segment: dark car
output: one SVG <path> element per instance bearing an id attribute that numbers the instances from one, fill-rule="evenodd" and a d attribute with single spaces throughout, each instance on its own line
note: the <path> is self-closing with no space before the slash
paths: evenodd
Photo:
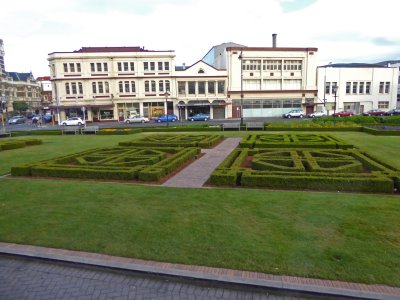
<path id="1" fill-rule="evenodd" d="M 208 114 L 198 113 L 200 114 L 196 114 L 188 117 L 188 120 L 191 121 L 206 121 L 210 119 L 210 116 Z"/>
<path id="2" fill-rule="evenodd" d="M 367 116 L 381 116 L 385 114 L 385 112 L 381 110 L 377 109 L 373 109 L 363 113 L 362 115 Z"/>
<path id="3" fill-rule="evenodd" d="M 332 115 L 332 116 L 341 117 L 349 117 L 354 115 L 354 113 L 349 111 L 339 111 L 341 112 L 337 112 Z"/>
<path id="4" fill-rule="evenodd" d="M 397 109 L 393 109 L 388 111 L 383 115 L 388 116 L 400 115 L 400 108 L 395 108 Z"/>
<path id="5" fill-rule="evenodd" d="M 21 124 L 26 122 L 26 118 L 23 116 L 15 116 L 11 117 L 8 121 L 8 124 Z"/>
<path id="6" fill-rule="evenodd" d="M 174 122 L 178 120 L 177 116 L 173 114 L 171 115 L 167 115 L 169 116 L 165 115 L 159 116 L 156 120 L 156 122 Z"/>

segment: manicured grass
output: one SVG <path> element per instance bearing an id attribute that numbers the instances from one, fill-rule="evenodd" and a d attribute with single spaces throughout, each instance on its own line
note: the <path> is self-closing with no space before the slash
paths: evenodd
<path id="1" fill-rule="evenodd" d="M 400 267 L 400 202 L 397 196 L 383 195 L 293 192 L 235 189 L 182 189 L 114 183 L 12 179 L 1 179 L 0 184 L 2 195 L 0 202 L 0 241 L 88 251 L 162 261 L 250 270 L 270 273 L 384 284 L 400 286 L 398 271 Z"/>
<path id="2" fill-rule="evenodd" d="M 117 183 L 71 181 L 67 180 L 13 179 L 2 178 L 0 182 L 0 241 L 90 251 L 132 257 L 189 264 L 213 266 L 273 273 L 400 286 L 398 271 L 400 267 L 400 196 L 382 195 L 276 191 L 244 189 L 180 189 Z M 42 145 L 0 152 L 0 174 L 6 174 L 15 165 L 43 160 L 97 147 L 114 146 L 123 141 L 131 141 L 143 134 L 123 136 L 39 136 L 44 141 Z M 373 136 L 364 133 L 348 132 L 329 133 L 399 168 L 400 139 L 396 137 Z M 224 132 L 224 136 L 242 136 L 249 132 Z"/>

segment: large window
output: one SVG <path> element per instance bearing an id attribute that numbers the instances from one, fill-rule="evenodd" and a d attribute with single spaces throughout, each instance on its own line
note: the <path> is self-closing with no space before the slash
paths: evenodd
<path id="1" fill-rule="evenodd" d="M 118 62 L 117 65 L 118 71 L 121 72 L 131 72 L 135 70 L 134 66 L 134 62 Z"/>
<path id="2" fill-rule="evenodd" d="M 366 86 L 365 91 L 366 94 L 370 94 L 371 92 L 371 82 L 366 82 Z"/>
<path id="3" fill-rule="evenodd" d="M 119 81 L 118 85 L 120 94 L 121 93 L 130 93 L 130 92 L 134 93 L 136 92 L 135 81 Z"/>
<path id="4" fill-rule="evenodd" d="M 69 95 L 73 94 L 71 95 L 83 94 L 83 87 L 82 82 L 73 82 L 71 83 L 67 82 L 66 84 L 65 82 L 65 86 L 66 94 Z"/>
<path id="5" fill-rule="evenodd" d="M 352 91 L 353 94 L 357 94 L 358 84 L 358 82 L 353 82 Z"/>
<path id="6" fill-rule="evenodd" d="M 79 63 L 63 63 L 63 68 L 65 73 L 72 73 L 81 72 L 81 64 Z"/>
<path id="7" fill-rule="evenodd" d="M 90 66 L 91 72 L 108 72 L 108 64 L 106 62 L 102 63 L 100 62 L 96 62 L 98 63 L 90 63 Z"/>
<path id="8" fill-rule="evenodd" d="M 302 61 L 300 60 L 285 60 L 284 63 L 284 70 L 302 70 Z"/>
<path id="9" fill-rule="evenodd" d="M 282 65 L 281 60 L 268 60 L 263 62 L 263 70 L 280 70 L 282 69 Z"/>
<path id="10" fill-rule="evenodd" d="M 389 107 L 389 101 L 378 101 L 378 108 L 381 109 L 388 109 Z"/>
<path id="11" fill-rule="evenodd" d="M 220 94 L 224 94 L 225 92 L 225 81 L 218 81 L 218 93 Z"/>
<path id="12" fill-rule="evenodd" d="M 385 83 L 384 82 L 380 82 L 379 89 L 379 93 L 383 94 L 384 92 L 384 85 Z"/>
<path id="13" fill-rule="evenodd" d="M 260 70 L 261 68 L 261 61 L 259 60 L 243 60 L 243 70 Z"/>
<path id="14" fill-rule="evenodd" d="M 185 95 L 186 93 L 186 82 L 179 81 L 178 84 L 178 91 L 179 95 Z"/>
<path id="15" fill-rule="evenodd" d="M 149 81 L 147 81 L 149 80 L 145 81 L 145 92 L 156 92 L 156 81 L 153 80 Z"/>
<path id="16" fill-rule="evenodd" d="M 188 94 L 193 95 L 196 93 L 195 88 L 195 83 L 194 81 L 190 81 L 189 83 L 188 81 Z"/>
<path id="17" fill-rule="evenodd" d="M 93 94 L 104 94 L 104 93 L 108 94 L 109 92 L 109 84 L 108 82 L 104 82 L 100 81 L 101 82 L 92 82 L 92 90 Z"/>
<path id="18" fill-rule="evenodd" d="M 390 82 L 386 82 L 385 85 L 385 93 L 390 93 Z"/>
<path id="19" fill-rule="evenodd" d="M 208 84 L 208 93 L 211 94 L 215 94 L 215 82 L 211 81 L 209 81 Z"/>
<path id="20" fill-rule="evenodd" d="M 205 94 L 205 82 L 203 81 L 199 81 L 198 84 L 198 94 L 203 95 Z"/>

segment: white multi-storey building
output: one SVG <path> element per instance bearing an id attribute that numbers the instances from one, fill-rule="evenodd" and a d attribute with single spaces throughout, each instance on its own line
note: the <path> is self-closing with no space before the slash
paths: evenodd
<path id="1" fill-rule="evenodd" d="M 51 77 L 53 85 L 54 104 L 51 108 L 59 113 L 61 120 L 73 115 L 82 116 L 85 112 L 85 119 L 92 121 L 122 120 L 131 113 L 136 113 L 150 117 L 166 112 L 170 113 L 175 112 L 173 104 L 176 99 L 176 89 L 173 77 L 175 66 L 175 56 L 174 51 L 154 51 L 146 50 L 140 47 L 90 47 L 71 52 L 58 52 L 50 53 L 48 59 L 51 70 Z M 165 101 L 168 96 L 170 101 Z"/>
<path id="2" fill-rule="evenodd" d="M 335 111 L 350 111 L 354 113 L 359 114 L 372 109 L 380 109 L 385 111 L 395 108 L 397 104 L 397 95 L 399 71 L 397 67 L 387 67 L 375 64 L 350 63 L 348 64 L 331 64 L 324 66 L 319 66 L 317 71 L 318 75 L 318 93 L 319 105 L 325 107 L 329 115 Z"/>

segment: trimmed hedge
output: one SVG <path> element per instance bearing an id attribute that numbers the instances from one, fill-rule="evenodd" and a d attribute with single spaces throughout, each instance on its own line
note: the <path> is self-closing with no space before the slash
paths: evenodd
<path id="1" fill-rule="evenodd" d="M 342 191 L 365 192 L 373 192 L 392 193 L 394 188 L 393 180 L 386 177 L 368 177 L 364 178 L 360 177 L 356 174 L 354 177 L 349 174 L 344 177 L 329 176 L 329 174 L 322 174 L 326 176 L 309 176 L 302 174 L 284 175 L 286 176 L 264 173 L 247 171 L 242 173 L 241 180 L 241 185 L 252 187 L 260 187 L 301 189 L 321 190 Z"/>
<path id="2" fill-rule="evenodd" d="M 293 189 L 309 189 L 366 192 L 379 192 L 392 193 L 395 187 L 400 189 L 400 172 L 396 169 L 377 160 L 364 153 L 355 150 L 333 149 L 304 149 L 282 148 L 258 148 L 254 149 L 242 148 L 237 148 L 222 162 L 212 174 L 208 182 L 213 185 L 263 187 Z M 252 156 L 251 166 L 243 163 Z"/>
<path id="3" fill-rule="evenodd" d="M 23 148 L 27 146 L 37 145 L 42 144 L 42 140 L 36 139 L 27 139 L 25 140 L 11 140 L 1 141 L 0 144 L 0 151 L 16 149 L 19 148 Z"/>
<path id="4" fill-rule="evenodd" d="M 25 131 L 11 131 L 11 136 L 13 137 L 24 136 L 28 136 L 35 135 L 33 136 L 42 135 L 62 135 L 62 130 L 27 130 Z"/>
<path id="5" fill-rule="evenodd" d="M 12 167 L 11 172 L 12 176 L 30 176 L 51 177 L 74 178 L 102 179 L 125 180 L 159 181 L 163 177 L 172 172 L 188 160 L 200 153 L 200 148 L 175 148 L 171 147 L 155 148 L 112 147 L 89 150 L 45 161 L 33 164 L 29 164 Z"/>

